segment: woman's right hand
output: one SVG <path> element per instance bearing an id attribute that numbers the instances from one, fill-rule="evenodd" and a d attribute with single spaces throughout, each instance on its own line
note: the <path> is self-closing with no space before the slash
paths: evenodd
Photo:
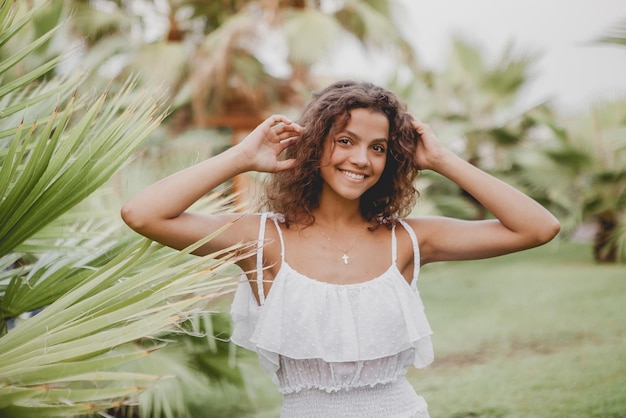
<path id="1" fill-rule="evenodd" d="M 279 157 L 280 153 L 299 138 L 302 128 L 282 115 L 274 115 L 264 121 L 240 143 L 222 153 L 173 174 L 147 187 L 125 203 L 122 209 L 122 218 L 132 229 L 149 238 L 176 249 L 181 249 L 213 233 L 228 224 L 233 223 L 227 230 L 193 253 L 202 255 L 229 247 L 243 241 L 255 239 L 255 233 L 249 233 L 257 228 L 250 226 L 258 224 L 258 220 L 253 217 L 235 222 L 242 214 L 201 214 L 187 211 L 190 206 L 216 187 L 235 176 L 251 170 L 266 172 L 276 172 L 288 169 L 295 163 L 290 160 L 282 161 Z"/>
<path id="2" fill-rule="evenodd" d="M 282 160 L 278 157 L 286 148 L 293 144 L 299 139 L 303 128 L 282 115 L 273 115 L 266 119 L 259 125 L 236 146 L 240 151 L 248 164 L 247 171 L 253 171 L 274 173 L 292 168 L 295 162 L 294 159 Z"/>

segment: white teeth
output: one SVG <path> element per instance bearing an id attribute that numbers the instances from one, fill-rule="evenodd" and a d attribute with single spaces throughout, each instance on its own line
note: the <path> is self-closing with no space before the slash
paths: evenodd
<path id="1" fill-rule="evenodd" d="M 346 171 L 342 171 L 345 176 L 346 174 L 346 176 L 356 180 L 361 180 L 365 178 L 365 176 L 361 174 L 358 174 Z"/>

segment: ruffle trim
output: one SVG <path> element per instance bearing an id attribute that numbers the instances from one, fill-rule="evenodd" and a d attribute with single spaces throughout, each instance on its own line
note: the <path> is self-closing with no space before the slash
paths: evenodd
<path id="1" fill-rule="evenodd" d="M 231 308 L 231 314 L 234 324 L 232 340 L 235 344 L 258 353 L 261 365 L 270 375 L 278 372 L 280 355 L 296 359 L 318 358 L 330 363 L 372 360 L 397 354 L 412 347 L 416 350 L 413 365 L 417 368 L 424 368 L 433 361 L 434 355 L 430 336 L 432 332 L 424 312 L 423 304 L 417 290 L 408 285 L 394 265 L 391 271 L 376 279 L 357 287 L 331 285 L 310 279 L 288 268 L 282 268 L 272 284 L 272 289 L 263 307 L 258 306 L 246 277 L 242 277 Z M 381 315 L 374 309 L 376 305 L 386 309 Z"/>
<path id="2" fill-rule="evenodd" d="M 333 392 L 356 390 L 364 388 L 372 388 L 378 385 L 390 383 L 405 375 L 406 375 L 406 370 L 403 372 L 398 374 L 394 377 L 392 377 L 382 380 L 376 382 L 359 385 L 352 385 L 338 386 L 328 387 L 321 384 L 300 384 L 295 387 L 288 390 L 280 390 L 281 394 L 285 394 L 298 393 L 304 390 L 314 389 L 323 391 L 329 393 L 335 393 Z"/>

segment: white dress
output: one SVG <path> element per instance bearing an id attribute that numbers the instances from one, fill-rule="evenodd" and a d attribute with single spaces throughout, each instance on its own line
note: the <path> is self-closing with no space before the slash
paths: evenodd
<path id="1" fill-rule="evenodd" d="M 397 244 L 394 226 L 392 232 L 392 265 L 380 276 L 362 283 L 342 285 L 322 282 L 300 274 L 285 261 L 284 242 L 278 220 L 280 215 L 262 214 L 257 257 L 257 286 L 260 304 L 256 300 L 246 276 L 242 275 L 230 310 L 234 325 L 232 340 L 235 344 L 256 352 L 264 370 L 270 374 L 283 395 L 282 418 L 344 417 L 373 418 L 428 417 L 426 402 L 414 390 L 404 376 L 411 365 L 421 369 L 433 361 L 433 352 L 430 336 L 432 334 L 417 287 L 420 260 L 417 240 L 412 229 L 401 220 L 400 224 L 408 231 L 413 243 L 415 268 L 412 284 L 408 284 L 396 265 Z M 280 237 L 282 262 L 267 299 L 263 292 L 263 245 L 267 216 L 273 220 Z"/>

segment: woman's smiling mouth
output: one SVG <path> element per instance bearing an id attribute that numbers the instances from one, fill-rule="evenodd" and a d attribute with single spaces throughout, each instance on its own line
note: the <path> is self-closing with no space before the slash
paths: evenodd
<path id="1" fill-rule="evenodd" d="M 345 176 L 351 179 L 356 180 L 362 180 L 366 177 L 364 174 L 360 174 L 344 170 L 340 170 Z"/>

